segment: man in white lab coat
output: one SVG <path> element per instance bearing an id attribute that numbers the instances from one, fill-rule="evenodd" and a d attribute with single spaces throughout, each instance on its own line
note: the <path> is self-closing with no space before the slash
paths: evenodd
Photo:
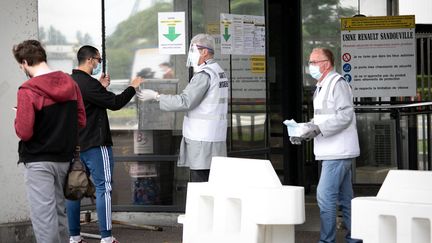
<path id="1" fill-rule="evenodd" d="M 317 200 L 320 211 L 321 226 L 320 231 L 320 239 L 319 243 L 335 243 L 336 235 L 336 220 L 337 204 L 342 209 L 344 223 L 348 231 L 346 237 L 346 242 L 352 243 L 363 242 L 350 237 L 351 223 L 351 201 L 353 197 L 351 166 L 354 158 L 359 156 L 360 152 L 356 124 L 356 118 L 353 105 L 353 98 L 351 88 L 348 82 L 339 74 L 334 71 L 334 56 L 330 50 L 323 48 L 315 48 L 310 55 L 309 62 L 309 71 L 311 76 L 317 80 L 316 89 L 313 100 L 314 112 L 314 116 L 311 122 L 306 123 L 307 130 L 299 137 L 290 137 L 290 141 L 294 144 L 301 144 L 301 141 L 306 140 L 314 139 L 314 152 L 316 160 L 322 160 L 322 168 L 317 190 Z"/>
<path id="2" fill-rule="evenodd" d="M 178 166 L 190 167 L 190 182 L 203 182 L 208 181 L 210 169 L 211 160 L 213 156 L 226 156 L 227 114 L 228 106 L 229 83 L 225 73 L 218 63 L 213 59 L 215 46 L 213 37 L 207 34 L 199 34 L 192 38 L 187 61 L 187 66 L 194 68 L 194 75 L 184 90 L 179 95 L 168 95 L 160 94 L 153 90 L 146 89 L 139 91 L 137 95 L 141 101 L 156 100 L 160 102 L 160 109 L 167 111 L 186 111 L 183 124 L 183 138 L 181 142 L 178 162 Z"/>

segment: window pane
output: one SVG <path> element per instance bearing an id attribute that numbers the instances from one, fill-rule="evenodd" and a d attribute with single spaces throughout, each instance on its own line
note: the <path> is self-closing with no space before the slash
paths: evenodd
<path id="1" fill-rule="evenodd" d="M 111 84 L 108 89 L 120 94 L 129 84 L 134 77 L 140 76 L 147 80 L 145 86 L 151 84 L 155 90 L 162 92 L 160 83 L 167 78 L 172 79 L 176 77 L 174 58 L 168 55 L 158 54 L 158 40 L 157 17 L 159 12 L 173 11 L 173 5 L 171 1 L 154 1 L 150 0 L 142 1 L 128 0 L 130 1 L 112 0 L 106 3 L 106 48 L 107 70 L 111 77 Z M 155 151 L 154 146 L 158 141 L 150 140 L 153 135 L 153 130 L 174 130 L 174 125 L 159 125 L 161 113 L 154 114 L 156 104 L 152 105 L 152 110 L 143 113 L 143 102 L 137 102 L 135 96 L 123 110 L 109 112 L 111 127 L 116 139 L 121 141 L 123 136 L 127 141 L 121 144 L 114 144 L 119 151 L 118 156 L 161 153 L 170 155 L 174 151 L 162 150 Z M 153 123 L 146 126 L 141 120 L 154 118 Z M 147 147 L 139 143 L 143 140 L 148 141 Z M 177 92 L 177 82 L 173 81 L 175 88 L 171 92 Z M 174 122 L 174 115 L 169 115 L 170 123 Z M 144 129 L 148 132 L 137 132 Z"/>
<path id="2" fill-rule="evenodd" d="M 232 90 L 232 150 L 244 150 L 256 148 L 266 148 L 266 133 L 265 126 L 267 118 L 266 113 L 266 72 L 265 67 L 266 61 L 264 55 L 232 55 Z M 257 43 L 265 44 L 264 0 L 252 1 L 236 0 L 231 2 L 231 14 L 246 15 L 243 19 L 246 23 L 253 21 L 254 27 L 253 33 L 254 45 Z"/>
<path id="3" fill-rule="evenodd" d="M 183 117 L 182 113 L 160 111 L 158 103 L 138 101 L 135 96 L 127 106 L 117 111 L 109 111 L 109 116 L 114 145 L 114 156 L 118 158 L 131 156 L 139 160 L 116 163 L 114 191 L 113 204 L 122 205 L 171 205 L 184 204 L 185 190 L 180 190 L 187 185 L 187 170 L 183 168 L 177 168 L 175 155 L 178 154 Z M 106 2 L 106 49 L 107 71 L 111 76 L 110 90 L 116 93 L 121 93 L 129 84 L 131 79 L 137 76 L 143 77 L 146 81 L 141 87 L 152 89 L 164 94 L 177 94 L 188 84 L 185 55 L 175 55 L 159 54 L 158 47 L 158 12 L 184 11 L 182 1 L 177 1 L 175 8 L 172 0 L 164 1 L 144 0 L 140 1 L 130 0 L 111 0 Z M 159 156 L 172 156 L 170 161 L 157 161 Z"/>
<path id="4" fill-rule="evenodd" d="M 246 1 L 238 0 L 229 2 L 225 0 L 192 0 L 192 13 L 193 35 L 200 33 L 212 33 L 216 40 L 216 49 L 215 58 L 230 78 L 232 74 L 232 97 L 230 106 L 232 117 L 228 131 L 228 151 L 235 151 L 265 147 L 266 95 L 266 88 L 265 69 L 255 73 L 251 68 L 252 63 L 258 63 L 265 66 L 265 60 L 264 56 L 241 55 L 233 55 L 221 54 L 220 43 L 221 43 L 220 26 L 220 13 L 254 16 L 264 16 L 264 1 Z M 216 26 L 216 31 L 213 27 Z"/>
<path id="5" fill-rule="evenodd" d="M 69 1 L 43 0 L 45 1 L 38 1 L 39 33 L 39 39 L 46 48 L 48 63 L 53 69 L 60 70 L 69 73 L 77 66 L 76 52 L 80 46 L 87 44 L 93 45 L 100 50 L 101 42 L 101 5 L 100 1 L 87 1 L 83 0 Z"/>

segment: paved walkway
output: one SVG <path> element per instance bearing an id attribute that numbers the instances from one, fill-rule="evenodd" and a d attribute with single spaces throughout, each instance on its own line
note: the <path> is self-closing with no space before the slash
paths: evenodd
<path id="1" fill-rule="evenodd" d="M 134 226 L 128 226 L 116 224 L 113 224 L 113 235 L 122 243 L 182 243 L 182 225 L 172 222 L 172 225 L 160 226 L 163 231 L 154 231 L 141 228 Z M 304 224 L 295 226 L 296 234 L 295 236 L 296 243 L 316 243 L 319 239 L 319 211 L 316 203 L 306 203 L 306 221 Z M 98 234 L 98 227 L 96 222 L 82 226 L 82 232 L 93 234 Z M 337 242 L 340 243 L 344 242 L 345 230 L 339 230 L 337 234 Z M 98 243 L 99 240 L 87 238 L 85 239 L 90 243 Z M 153 216 L 153 220 L 158 218 L 158 216 Z M 172 218 L 176 218 L 175 214 Z"/>

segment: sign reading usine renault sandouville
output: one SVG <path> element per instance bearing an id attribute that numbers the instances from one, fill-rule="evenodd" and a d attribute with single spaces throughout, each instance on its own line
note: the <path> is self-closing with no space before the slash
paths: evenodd
<path id="1" fill-rule="evenodd" d="M 415 16 L 364 17 L 341 18 L 341 57 L 342 73 L 346 80 L 352 85 L 354 97 L 381 97 L 412 96 L 416 96 L 416 50 L 415 27 Z"/>

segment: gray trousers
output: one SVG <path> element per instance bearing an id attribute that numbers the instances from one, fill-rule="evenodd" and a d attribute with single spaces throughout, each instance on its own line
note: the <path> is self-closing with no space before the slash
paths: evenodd
<path id="1" fill-rule="evenodd" d="M 28 202 L 30 206 L 30 215 L 36 240 L 39 243 L 65 243 L 69 242 L 67 219 L 65 211 L 65 200 L 63 192 L 63 188 L 70 162 L 32 162 L 25 164 L 25 169 L 24 173 Z"/>

